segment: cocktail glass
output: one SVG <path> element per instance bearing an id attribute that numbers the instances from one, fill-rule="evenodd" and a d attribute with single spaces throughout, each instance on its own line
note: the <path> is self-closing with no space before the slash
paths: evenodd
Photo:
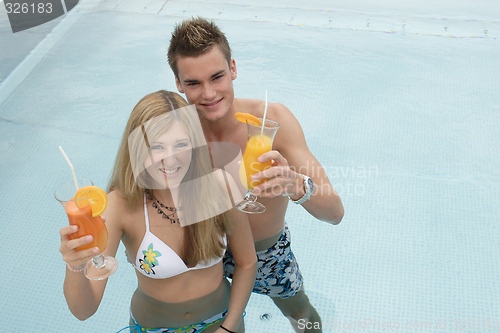
<path id="1" fill-rule="evenodd" d="M 257 202 L 257 197 L 253 192 L 254 187 L 259 185 L 267 180 L 254 181 L 250 178 L 255 174 L 273 166 L 271 161 L 263 162 L 258 162 L 258 157 L 267 152 L 272 150 L 272 146 L 274 138 L 280 126 L 277 122 L 271 120 L 265 119 L 263 127 L 255 125 L 247 122 L 248 134 L 248 138 L 239 171 L 239 176 L 241 183 L 249 190 L 243 199 L 234 206 L 239 210 L 246 213 L 253 214 L 263 213 L 267 208 L 261 203 Z"/>
<path id="2" fill-rule="evenodd" d="M 113 257 L 101 255 L 107 246 L 108 236 L 107 230 L 103 219 L 99 216 L 93 217 L 91 207 L 87 204 L 89 199 L 84 196 L 77 199 L 83 201 L 77 205 L 74 197 L 76 192 L 75 181 L 69 181 L 59 186 L 54 193 L 55 197 L 65 209 L 70 225 L 78 225 L 78 231 L 69 235 L 70 239 L 74 239 L 91 234 L 94 240 L 90 243 L 76 248 L 78 250 L 85 250 L 95 247 L 99 247 L 99 254 L 88 262 L 84 270 L 85 276 L 91 280 L 102 280 L 107 278 L 115 272 L 118 266 L 117 260 Z M 81 187 L 93 185 L 92 181 L 87 179 L 78 179 L 78 183 Z M 77 208 L 79 206 L 84 208 Z"/>

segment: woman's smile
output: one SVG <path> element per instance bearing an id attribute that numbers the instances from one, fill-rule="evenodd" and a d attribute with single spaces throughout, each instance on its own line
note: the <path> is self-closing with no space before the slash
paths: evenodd
<path id="1" fill-rule="evenodd" d="M 158 169 L 166 176 L 164 177 L 171 178 L 175 178 L 180 172 L 181 167 L 176 167 L 174 168 L 162 168 Z"/>

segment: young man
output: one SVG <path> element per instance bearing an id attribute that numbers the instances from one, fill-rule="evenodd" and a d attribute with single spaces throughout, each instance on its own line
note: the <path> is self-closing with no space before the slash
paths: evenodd
<path id="1" fill-rule="evenodd" d="M 269 180 L 255 188 L 255 194 L 259 197 L 258 201 L 265 205 L 266 211 L 261 214 L 248 214 L 258 257 L 258 272 L 253 292 L 270 296 L 274 302 L 291 322 L 297 332 L 321 332 L 321 319 L 304 292 L 302 276 L 290 247 L 290 235 L 285 220 L 286 209 L 290 201 L 301 205 L 315 218 L 337 225 L 342 219 L 344 212 L 341 200 L 329 181 L 326 173 L 307 146 L 301 126 L 288 108 L 278 103 L 268 103 L 267 118 L 278 122 L 280 126 L 273 144 L 273 150 L 260 156 L 261 162 L 272 160 L 273 166 L 255 176 L 254 180 L 267 179 Z M 235 118 L 235 112 L 249 113 L 259 117 L 263 116 L 265 102 L 260 100 L 234 98 L 233 81 L 237 76 L 236 62 L 231 57 L 231 51 L 226 37 L 214 23 L 201 18 L 192 18 L 177 25 L 172 35 L 168 52 L 169 64 L 174 73 L 178 91 L 184 93 L 189 103 L 195 104 L 203 124 L 206 138 L 209 143 L 219 142 L 232 143 L 244 151 L 247 139 L 247 126 Z M 230 278 L 232 274 L 232 259 L 229 255 L 225 260 L 226 273 Z M 306 330 L 299 330 L 299 322 Z"/>

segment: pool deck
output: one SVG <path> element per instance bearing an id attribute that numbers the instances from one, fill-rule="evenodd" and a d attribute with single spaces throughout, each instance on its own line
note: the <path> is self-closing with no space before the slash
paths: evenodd
<path id="1" fill-rule="evenodd" d="M 188 18 L 194 10 L 207 18 L 229 20 L 271 21 L 297 25 L 306 24 L 336 28 L 381 31 L 400 31 L 435 34 L 500 38 L 499 15 L 498 3 L 493 0 L 484 0 L 479 3 L 465 2 L 458 3 L 451 1 L 399 1 L 376 1 L 364 0 L 353 3 L 349 1 L 337 1 L 333 4 L 323 0 L 301 1 L 286 1 L 282 0 L 270 2 L 264 0 L 248 1 L 183 1 L 153 0 L 142 2 L 131 0 L 99 0 L 95 1 L 80 1 L 79 7 L 86 5 L 96 11 L 114 11 L 170 15 Z M 14 34 L 10 28 L 5 7 L 0 4 L 0 45 L 7 45 L 0 55 L 0 84 L 9 74 L 52 30 L 62 20 L 64 16 L 34 28 Z M 420 21 L 433 21 L 434 23 L 423 32 L 418 30 Z"/>

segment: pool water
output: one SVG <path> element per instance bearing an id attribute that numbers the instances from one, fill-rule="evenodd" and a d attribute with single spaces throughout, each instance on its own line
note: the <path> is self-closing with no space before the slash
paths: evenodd
<path id="1" fill-rule="evenodd" d="M 446 1 L 416 4 L 400 2 L 330 3 L 326 1 L 193 1 L 109 1 L 87 0 L 56 22 L 15 34 L 7 30 L 6 15 L 0 14 L 3 40 L 18 49 L 17 58 L 2 62 L 0 90 L 0 201 L 3 268 L 0 272 L 1 289 L 0 316 L 5 327 L 28 332 L 115 332 L 128 324 L 130 296 L 137 285 L 133 267 L 127 263 L 122 247 L 116 256 L 121 265 L 109 282 L 98 313 L 83 323 L 70 314 L 61 291 L 65 268 L 59 252 L 59 228 L 67 223 L 64 212 L 52 195 L 56 186 L 72 176 L 57 147 L 62 144 L 80 176 L 92 178 L 98 186 L 106 187 L 125 123 L 135 103 L 147 93 L 161 89 L 177 90 L 165 57 L 170 34 L 176 22 L 198 14 L 214 20 L 227 33 L 239 71 L 235 86 L 236 96 L 263 99 L 266 89 L 270 100 L 286 104 L 301 122 L 310 149 L 322 163 L 344 203 L 346 213 L 341 225 L 335 226 L 315 220 L 301 207 L 291 206 L 287 216 L 293 239 L 293 248 L 304 275 L 307 294 L 322 317 L 324 332 L 500 332 L 500 61 L 500 4 L 493 1 L 469 4 Z M 292 332 L 289 323 L 267 297 L 252 295 L 245 319 L 247 332 Z"/>

